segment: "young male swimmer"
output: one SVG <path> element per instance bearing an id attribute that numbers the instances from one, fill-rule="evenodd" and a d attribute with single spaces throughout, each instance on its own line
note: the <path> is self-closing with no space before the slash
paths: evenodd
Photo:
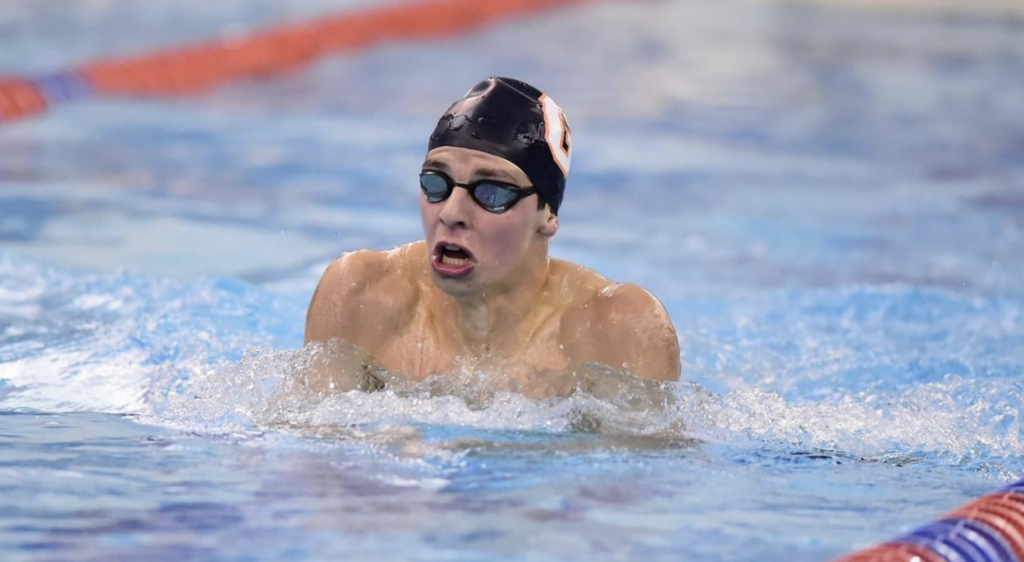
<path id="1" fill-rule="evenodd" d="M 468 368 L 494 377 L 494 384 L 533 397 L 567 394 L 575 388 L 581 374 L 603 368 L 661 381 L 678 380 L 680 372 L 679 344 L 671 321 L 660 301 L 637 285 L 615 283 L 581 266 L 548 256 L 549 242 L 559 228 L 558 214 L 570 165 L 572 146 L 569 127 L 560 108 L 546 95 L 520 80 L 488 77 L 445 111 L 431 137 L 420 177 L 420 209 L 425 239 L 387 251 L 358 251 L 342 255 L 326 269 L 308 307 L 305 342 L 327 342 L 328 352 L 345 356 L 319 372 L 319 383 L 339 392 L 357 387 L 351 370 L 373 368 L 403 379 L 419 380 Z"/>

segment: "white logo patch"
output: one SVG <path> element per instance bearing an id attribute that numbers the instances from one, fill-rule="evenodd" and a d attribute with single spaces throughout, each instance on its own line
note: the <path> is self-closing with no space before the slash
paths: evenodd
<path id="1" fill-rule="evenodd" d="M 543 109 L 545 129 L 545 139 L 551 151 L 553 158 L 565 177 L 568 177 L 571 161 L 572 145 L 570 129 L 561 108 L 547 95 L 542 95 L 540 99 Z"/>

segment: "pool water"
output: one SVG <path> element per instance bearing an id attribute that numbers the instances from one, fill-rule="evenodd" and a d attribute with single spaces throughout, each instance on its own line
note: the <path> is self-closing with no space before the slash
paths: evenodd
<path id="1" fill-rule="evenodd" d="M 444 42 L 385 44 L 363 53 L 331 58 L 272 80 L 237 83 L 188 99 L 92 100 L 0 128 L 0 560 L 98 560 L 825 560 L 899 534 L 1024 474 L 1024 8 L 1014 2 L 926 3 L 754 0 L 583 3 L 478 30 Z M 677 328 L 683 353 L 683 381 L 660 390 L 611 379 L 601 392 L 539 402 L 489 388 L 486 373 L 461 373 L 453 382 L 324 397 L 296 390 L 296 376 L 318 352 L 302 348 L 304 312 L 323 267 L 341 252 L 363 247 L 386 249 L 420 237 L 416 177 L 429 133 L 442 108 L 488 74 L 520 77 L 550 92 L 569 115 L 577 151 L 552 252 L 620 281 L 642 283 L 663 300 Z M 17 0 L 0 5 L 0 74 L 40 73 L 81 62 L 360 8 L 369 2 L 319 0 L 296 6 L 279 0 L 240 3 L 76 1 L 54 4 Z"/>

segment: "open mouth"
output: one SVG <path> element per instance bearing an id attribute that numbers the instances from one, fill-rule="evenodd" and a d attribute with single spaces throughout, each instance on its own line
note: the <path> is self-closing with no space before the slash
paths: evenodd
<path id="1" fill-rule="evenodd" d="M 468 274 L 473 268 L 473 263 L 474 259 L 472 253 L 463 247 L 456 244 L 441 242 L 435 246 L 433 263 L 434 269 L 443 274 L 449 276 L 460 276 Z"/>
<path id="2" fill-rule="evenodd" d="M 467 250 L 459 246 L 455 245 L 444 244 L 440 246 L 439 256 L 442 262 L 447 265 L 458 266 L 466 265 L 469 261 L 471 256 Z"/>

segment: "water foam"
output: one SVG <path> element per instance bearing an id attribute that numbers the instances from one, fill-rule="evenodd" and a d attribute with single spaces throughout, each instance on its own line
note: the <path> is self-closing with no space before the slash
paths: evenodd
<path id="1" fill-rule="evenodd" d="M 942 381 L 887 391 L 837 392 L 827 400 L 801 403 L 787 400 L 778 393 L 750 387 L 719 394 L 691 382 L 654 384 L 631 380 L 609 371 L 599 385 L 565 396 L 536 401 L 517 393 L 497 390 L 484 373 L 462 372 L 417 383 L 398 381 L 377 392 L 354 390 L 336 394 L 310 391 L 303 382 L 303 370 L 325 350 L 315 345 L 299 351 L 253 350 L 239 363 L 222 370 L 213 369 L 180 385 L 155 412 L 162 422 L 194 431 L 239 432 L 283 428 L 359 440 L 391 436 L 396 428 L 431 426 L 464 427 L 487 432 L 527 432 L 549 435 L 551 449 L 558 450 L 557 436 L 590 435 L 607 438 L 608 446 L 628 445 L 630 438 L 661 438 L 666 446 L 696 440 L 781 451 L 811 451 L 854 460 L 905 463 L 928 459 L 990 473 L 1008 480 L 1020 470 L 1024 449 L 1019 422 L 1020 405 L 1024 403 L 1024 384 L 1002 380 L 975 381 L 951 375 Z"/>
<path id="2" fill-rule="evenodd" d="M 173 368 L 186 371 L 202 364 L 203 368 L 237 360 L 248 346 L 280 342 L 294 330 L 293 312 L 282 299 L 268 299 L 266 292 L 240 281 L 217 279 L 184 282 L 127 274 L 93 274 L 47 266 L 7 252 L 0 252 L 0 380 L 5 380 L 6 406 L 53 412 L 88 411 L 115 413 L 141 413 L 149 409 L 146 397 L 152 381 L 162 369 Z"/>
<path id="3" fill-rule="evenodd" d="M 496 443 L 509 433 L 541 435 L 542 446 L 557 448 L 561 438 L 594 436 L 609 446 L 654 438 L 669 444 L 692 439 L 786 452 L 815 451 L 846 458 L 903 463 L 928 458 L 1009 478 L 1024 466 L 1024 442 L 1020 420 L 1024 397 L 1016 356 L 1005 346 L 1020 334 L 1005 323 L 1018 315 L 1020 304 L 918 291 L 871 288 L 778 295 L 707 311 L 679 329 L 687 351 L 695 353 L 694 342 L 709 347 L 690 359 L 685 374 L 699 381 L 664 384 L 641 381 L 607 370 L 578 381 L 570 395 L 534 401 L 499 384 L 500 375 L 467 368 L 417 383 L 389 375 L 379 391 L 322 392 L 308 385 L 309 368 L 333 352 L 321 346 L 282 350 L 300 339 L 302 304 L 252 285 L 232 280 L 171 281 L 128 274 L 86 274 L 51 268 L 0 252 L 0 407 L 59 411 L 85 411 L 135 414 L 145 421 L 206 434 L 258 435 L 283 431 L 367 443 L 396 438 L 410 448 L 409 428 L 470 428 L 483 443 Z M 942 345 L 951 340 L 967 342 L 954 353 L 962 364 L 1000 367 L 907 373 L 907 366 L 924 355 L 944 368 Z M 767 361 L 758 351 L 773 350 Z M 849 352 L 835 358 L 839 345 Z"/>

